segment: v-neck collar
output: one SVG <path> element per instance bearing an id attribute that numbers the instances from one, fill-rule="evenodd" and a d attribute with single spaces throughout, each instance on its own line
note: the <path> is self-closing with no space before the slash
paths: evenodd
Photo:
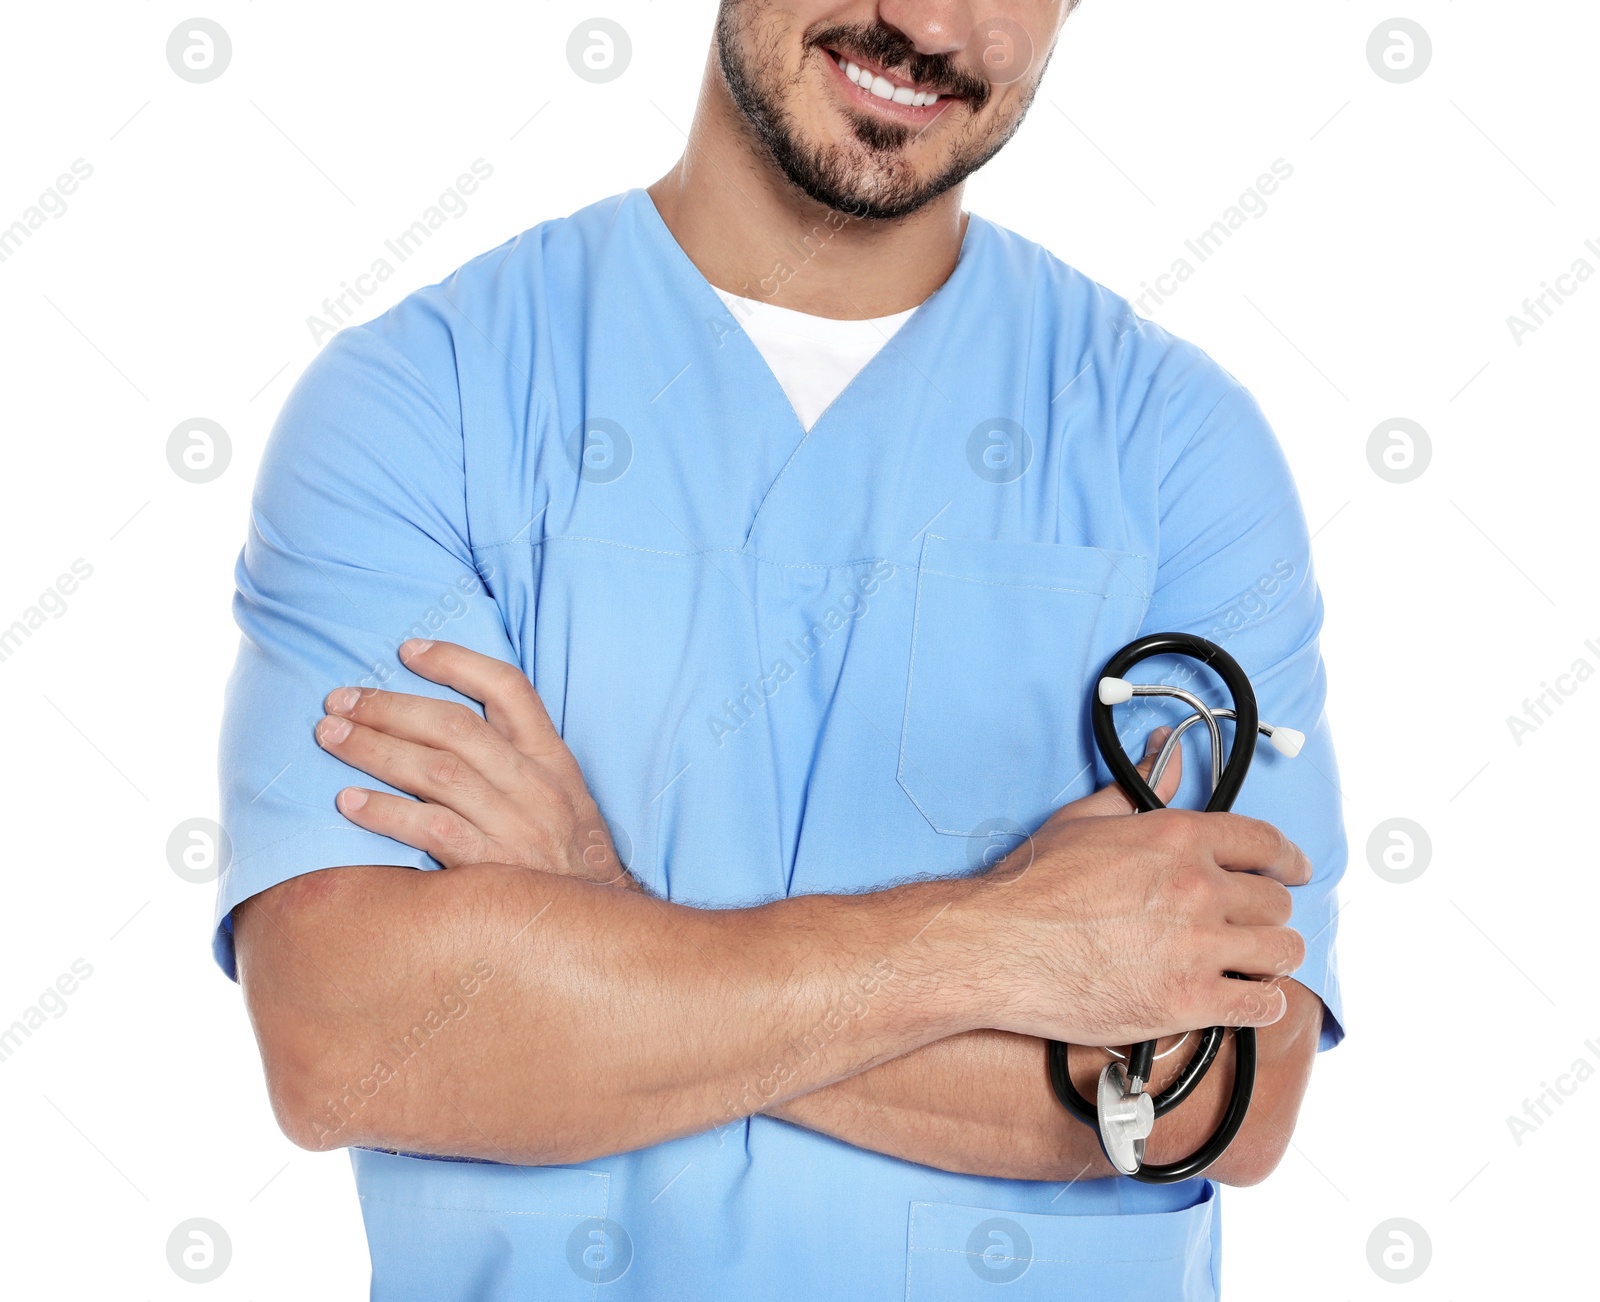
<path id="1" fill-rule="evenodd" d="M 644 237 L 656 243 L 664 265 L 685 288 L 685 292 L 711 304 L 711 310 L 730 323 L 749 349 L 750 366 L 768 389 L 768 398 L 781 406 L 798 437 L 796 452 L 831 423 L 832 417 L 864 387 L 864 379 L 886 364 L 884 357 L 892 352 L 903 356 L 913 368 L 931 381 L 916 354 L 927 354 L 926 338 L 962 298 L 964 284 L 980 260 L 978 249 L 988 233 L 988 222 L 969 212 L 956 264 L 947 279 L 913 310 L 910 318 L 878 350 L 806 430 L 776 374 L 738 320 L 673 235 L 646 189 L 639 187 L 625 192 L 622 203 L 630 207 Z"/>

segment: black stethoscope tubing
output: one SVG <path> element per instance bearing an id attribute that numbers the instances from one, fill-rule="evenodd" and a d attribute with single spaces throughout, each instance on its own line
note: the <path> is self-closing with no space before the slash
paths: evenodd
<path id="1" fill-rule="evenodd" d="M 1254 756 L 1259 720 L 1257 701 L 1246 673 L 1224 649 L 1205 639 L 1185 633 L 1158 633 L 1142 637 L 1122 649 L 1106 664 L 1100 678 L 1123 678 L 1134 665 L 1158 655 L 1180 654 L 1202 661 L 1220 676 L 1234 701 L 1235 729 L 1226 764 L 1205 808 L 1207 813 L 1231 810 Z M 1203 1145 L 1185 1158 L 1166 1164 L 1143 1163 L 1129 1178 L 1152 1184 L 1174 1183 L 1198 1176 L 1222 1155 L 1243 1125 L 1253 1093 L 1257 1061 L 1257 1045 L 1254 1027 L 1235 1028 L 1235 1061 L 1233 1085 L 1223 1120 Z M 1135 805 L 1136 812 L 1151 812 L 1165 808 L 1126 753 L 1117 734 L 1111 706 L 1093 692 L 1091 712 L 1095 741 L 1113 776 Z M 1175 1082 L 1152 1101 L 1157 1119 L 1183 1102 L 1204 1078 L 1220 1048 L 1226 1028 L 1212 1026 L 1202 1031 L 1200 1043 Z M 1068 1073 L 1068 1045 L 1051 1041 L 1048 1052 L 1049 1074 L 1053 1090 L 1062 1105 L 1099 1133 L 1098 1109 L 1078 1092 Z M 1128 1074 L 1148 1082 L 1154 1061 L 1156 1041 L 1145 1041 L 1129 1049 Z"/>

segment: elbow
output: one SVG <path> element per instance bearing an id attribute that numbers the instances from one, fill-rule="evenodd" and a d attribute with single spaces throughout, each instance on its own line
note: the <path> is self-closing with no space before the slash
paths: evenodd
<path id="1" fill-rule="evenodd" d="M 1243 1188 L 1261 1183 L 1274 1173 L 1287 1153 L 1315 1063 L 1325 1009 L 1319 997 L 1294 981 L 1285 984 L 1290 1004 L 1282 1021 L 1260 1032 L 1261 1056 L 1251 1109 L 1238 1136 L 1209 1174 L 1218 1182 Z"/>
<path id="2" fill-rule="evenodd" d="M 1241 1134 L 1207 1174 L 1219 1183 L 1235 1187 L 1248 1187 L 1262 1183 L 1277 1169 L 1287 1151 L 1290 1136 L 1279 1131 L 1271 1137 Z"/>
<path id="3" fill-rule="evenodd" d="M 342 1106 L 338 1096 L 322 1087 L 317 1073 L 287 1069 L 262 1047 L 269 1100 L 276 1123 L 286 1138 L 297 1147 L 312 1152 L 327 1152 L 356 1143 L 348 1132 L 356 1114 L 349 1105 Z"/>
<path id="4" fill-rule="evenodd" d="M 397 1110 L 400 1072 L 386 1063 L 385 1056 L 359 1057 L 347 1052 L 312 1025 L 279 1028 L 259 1037 L 267 1094 L 277 1126 L 292 1144 L 314 1153 L 356 1146 L 407 1147 L 409 1143 L 394 1138 L 400 1131 L 401 1111 Z"/>
<path id="5" fill-rule="evenodd" d="M 349 984 L 329 978 L 325 962 L 308 962 L 307 955 L 327 955 L 327 900 L 337 886 L 338 874 L 326 873 L 290 880 L 244 902 L 234 912 L 234 926 L 240 981 L 259 1052 L 268 1099 L 277 1125 L 290 1142 L 307 1151 L 328 1151 L 360 1142 L 352 1136 L 358 1123 L 366 1123 L 375 1089 L 372 1082 L 348 1072 L 348 1055 L 338 1052 L 340 1018 L 327 999 L 328 987 Z"/>
<path id="6" fill-rule="evenodd" d="M 298 1106 L 273 1093 L 271 1100 L 273 1113 L 280 1130 L 287 1139 L 298 1148 L 311 1152 L 326 1152 L 340 1146 L 336 1132 L 326 1125 L 314 1109 Z"/>
<path id="7" fill-rule="evenodd" d="M 259 1007 L 252 1010 L 267 1096 L 275 1121 L 286 1138 L 297 1147 L 314 1152 L 329 1151 L 355 1143 L 347 1134 L 356 1118 L 357 1088 L 342 1090 L 328 1084 L 333 1077 L 313 1027 L 299 1027 L 266 1015 Z"/>
<path id="8" fill-rule="evenodd" d="M 291 1143 L 310 1152 L 326 1152 L 354 1146 L 408 1147 L 413 1145 L 394 1138 L 401 1131 L 401 1070 L 388 1064 L 389 1055 L 354 1052 L 348 1038 L 331 1033 L 316 1020 L 292 1016 L 277 1018 L 257 1016 L 257 1035 L 268 1098 L 278 1127 Z"/>

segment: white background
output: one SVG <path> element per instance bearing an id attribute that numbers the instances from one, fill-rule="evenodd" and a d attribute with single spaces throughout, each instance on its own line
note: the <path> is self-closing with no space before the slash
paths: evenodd
<path id="1" fill-rule="evenodd" d="M 1401 86 L 1375 75 L 1365 49 L 1388 4 L 1089 0 L 1068 26 L 1027 125 L 968 189 L 968 206 L 1037 240 L 1116 291 L 1134 295 L 1280 157 L 1295 175 L 1154 317 L 1212 354 L 1256 393 L 1283 440 L 1302 489 L 1329 615 L 1324 645 L 1352 848 L 1340 937 L 1350 1040 L 1320 1061 L 1291 1154 L 1266 1187 L 1226 1194 L 1225 1280 L 1232 1298 L 1392 1296 L 1368 1259 L 1369 1235 L 1394 1216 L 1423 1227 L 1432 1263 L 1401 1297 L 1499 1298 L 1565 1277 L 1590 1292 L 1600 1081 L 1586 1081 L 1519 1144 L 1506 1119 L 1580 1058 L 1600 1067 L 1600 999 L 1594 988 L 1595 855 L 1576 818 L 1591 798 L 1596 682 L 1518 745 L 1505 720 L 1600 639 L 1593 585 L 1594 369 L 1600 283 L 1587 284 L 1519 347 L 1506 318 L 1600 239 L 1592 4 L 1406 0 L 1435 47 L 1426 74 Z M 0 270 L 4 459 L 0 479 L 0 627 L 18 617 L 79 557 L 94 573 L 0 669 L 7 846 L 0 954 L 0 1026 L 81 958 L 94 972 L 0 1069 L 5 1179 L 0 1184 L 0 1290 L 9 1296 L 194 1297 L 165 1259 L 172 1228 L 200 1215 L 226 1228 L 233 1264 L 201 1294 L 222 1298 L 353 1298 L 366 1290 L 365 1247 L 346 1157 L 298 1152 L 274 1128 L 238 990 L 211 963 L 212 887 L 180 880 L 165 848 L 177 823 L 217 813 L 214 763 L 222 690 L 237 640 L 227 607 L 254 468 L 277 407 L 316 349 L 305 320 L 479 157 L 494 176 L 362 314 L 364 318 L 527 226 L 657 177 L 675 161 L 691 116 L 714 7 L 710 0 L 428 4 L 214 2 L 205 12 L 232 35 L 232 65 L 211 84 L 185 83 L 166 64 L 167 35 L 194 11 L 168 3 L 7 4 L 0 47 L 0 226 L 14 220 L 79 157 L 94 174 Z M 579 81 L 564 60 L 568 32 L 596 12 L 622 22 L 634 41 L 632 67 L 608 86 Z M 167 465 L 168 433 L 194 415 L 219 421 L 231 438 L 232 465 L 211 484 L 184 483 Z M 1388 483 L 1368 465 L 1368 435 L 1396 415 L 1431 434 L 1432 463 L 1413 483 Z M 1426 872 L 1395 885 L 1368 865 L 1367 836 L 1392 816 L 1421 823 L 1433 842 Z"/>

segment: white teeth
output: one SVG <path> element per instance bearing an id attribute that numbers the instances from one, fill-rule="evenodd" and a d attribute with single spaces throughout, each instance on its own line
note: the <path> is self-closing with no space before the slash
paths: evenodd
<path id="1" fill-rule="evenodd" d="M 885 77 L 877 76 L 840 56 L 835 55 L 835 61 L 848 79 L 879 98 L 900 104 L 918 107 L 930 106 L 938 101 L 940 97 L 937 93 L 916 91 L 909 87 L 895 85 Z"/>

